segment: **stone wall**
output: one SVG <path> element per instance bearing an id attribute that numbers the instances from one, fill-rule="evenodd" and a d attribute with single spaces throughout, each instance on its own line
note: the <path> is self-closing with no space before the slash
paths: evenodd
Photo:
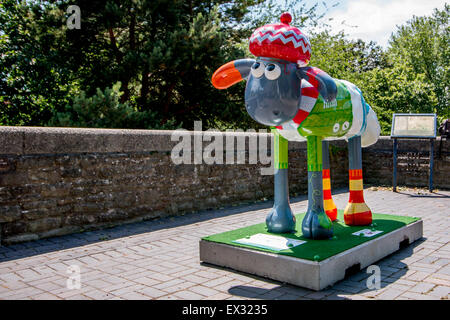
<path id="1" fill-rule="evenodd" d="M 273 196 L 273 175 L 261 175 L 260 168 L 269 166 L 259 163 L 249 164 L 249 153 L 255 152 L 252 138 L 267 139 L 269 134 L 222 133 L 224 151 L 236 156 L 242 152 L 247 156 L 244 164 L 174 164 L 171 158 L 171 151 L 178 141 L 171 141 L 172 131 L 90 129 L 7 127 L 0 127 L 0 216 L 1 244 L 8 244 L 130 222 L 182 214 L 264 200 L 270 200 Z M 428 186 L 428 141 L 402 140 L 399 145 L 398 185 Z M 366 185 L 392 185 L 392 141 L 387 137 L 382 137 L 375 145 L 363 150 L 364 178 Z M 289 173 L 291 196 L 307 192 L 306 169 L 306 143 L 289 143 Z M 348 161 L 345 141 L 331 142 L 332 188 L 346 187 Z M 439 140 L 435 142 L 435 165 L 434 184 L 436 188 L 450 188 L 449 174 L 450 158 L 448 143 L 444 140 L 440 155 Z M 226 139 L 241 139 L 247 136 L 246 147 L 233 150 L 226 146 Z M 185 137 L 190 137 L 193 148 L 195 139 L 202 139 L 202 133 L 185 132 Z M 211 138 L 203 142 L 204 147 L 211 144 Z M 217 135 L 210 132 L 203 135 Z"/>

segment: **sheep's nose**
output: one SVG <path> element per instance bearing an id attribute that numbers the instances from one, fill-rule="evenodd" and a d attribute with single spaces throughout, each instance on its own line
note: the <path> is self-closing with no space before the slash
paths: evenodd
<path id="1" fill-rule="evenodd" d="M 279 116 L 280 115 L 280 111 L 279 110 L 275 110 L 273 111 L 272 111 L 275 116 Z"/>

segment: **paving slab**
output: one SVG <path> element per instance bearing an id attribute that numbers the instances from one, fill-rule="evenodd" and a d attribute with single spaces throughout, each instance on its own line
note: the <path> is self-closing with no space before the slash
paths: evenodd
<path id="1" fill-rule="evenodd" d="M 183 216 L 118 226 L 113 228 L 34 241 L 18 245 L 0 247 L 0 299 L 207 299 L 392 299 L 447 299 L 450 285 L 450 247 L 448 231 L 450 226 L 450 191 L 439 190 L 431 194 L 424 190 L 400 189 L 397 193 L 381 188 L 366 188 L 365 193 L 366 202 L 373 211 L 421 218 L 424 226 L 422 239 L 379 261 L 381 268 L 381 286 L 379 290 L 364 288 L 369 275 L 365 268 L 353 276 L 337 283 L 323 294 L 315 295 L 315 291 L 256 276 L 251 276 L 225 268 L 214 267 L 200 262 L 198 248 L 199 240 L 208 234 L 230 230 L 263 222 L 272 205 L 270 201 L 262 203 L 189 214 Z M 80 264 L 80 289 L 68 289 L 67 281 L 71 275 L 67 272 L 72 264 Z M 349 198 L 347 190 L 333 190 L 333 198 L 338 208 L 344 208 Z M 307 208 L 307 200 L 306 195 L 290 199 L 294 212 L 304 212 Z M 158 289 L 163 282 L 173 286 Z"/>

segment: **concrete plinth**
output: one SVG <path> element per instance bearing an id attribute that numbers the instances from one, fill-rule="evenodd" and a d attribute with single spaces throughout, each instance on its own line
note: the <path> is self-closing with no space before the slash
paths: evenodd
<path id="1" fill-rule="evenodd" d="M 345 251 L 319 262 L 313 261 L 267 252 L 204 240 L 200 240 L 200 261 L 276 280 L 319 291 L 345 278 L 348 273 L 360 270 L 370 265 L 421 238 L 423 234 L 423 221 L 419 220 Z"/>

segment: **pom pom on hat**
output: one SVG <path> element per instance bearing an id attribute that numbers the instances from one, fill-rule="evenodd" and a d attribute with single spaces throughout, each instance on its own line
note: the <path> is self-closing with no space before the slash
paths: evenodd
<path id="1" fill-rule="evenodd" d="M 256 56 L 273 58 L 285 60 L 296 63 L 300 66 L 305 66 L 309 63 L 311 54 L 311 46 L 307 37 L 297 28 L 289 25 L 292 20 L 292 16 L 288 12 L 281 14 L 280 21 L 282 23 L 273 24 L 269 24 L 259 28 L 254 31 L 250 38 L 249 50 Z"/>
<path id="2" fill-rule="evenodd" d="M 292 21 L 292 15 L 291 17 L 290 13 L 286 12 L 284 13 L 280 16 L 280 19 L 281 23 L 288 24 Z"/>

